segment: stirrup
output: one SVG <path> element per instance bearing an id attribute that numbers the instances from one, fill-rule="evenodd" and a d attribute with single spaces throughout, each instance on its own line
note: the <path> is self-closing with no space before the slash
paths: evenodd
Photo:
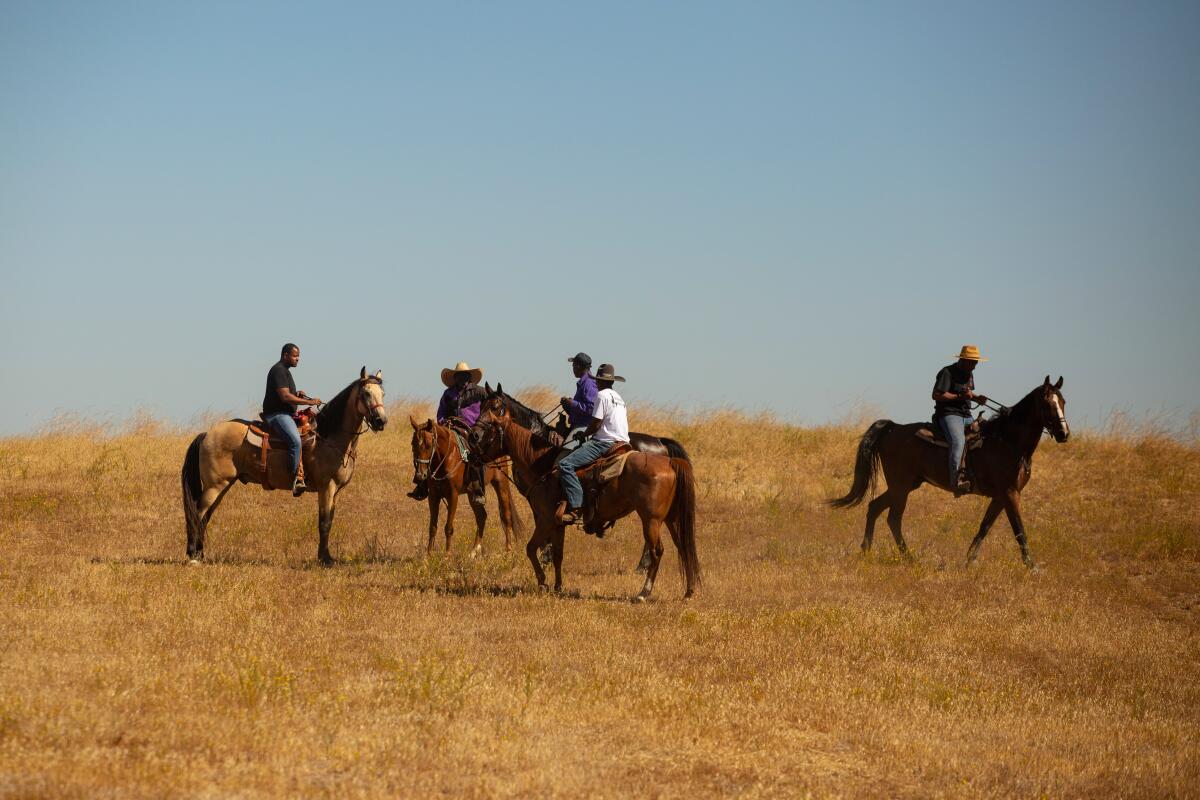
<path id="1" fill-rule="evenodd" d="M 293 497 L 300 497 L 306 490 L 306 485 L 303 478 L 298 475 L 294 480 L 292 488 Z"/>

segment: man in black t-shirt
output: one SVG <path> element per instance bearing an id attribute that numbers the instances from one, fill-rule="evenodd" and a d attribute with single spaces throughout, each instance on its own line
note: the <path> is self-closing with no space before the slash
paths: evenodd
<path id="1" fill-rule="evenodd" d="M 297 391 L 290 369 L 298 365 L 300 354 L 299 347 L 291 342 L 282 347 L 280 361 L 273 365 L 268 373 L 262 411 L 262 418 L 274 431 L 287 438 L 292 472 L 294 477 L 292 489 L 295 497 L 304 492 L 306 487 L 299 473 L 302 443 L 293 415 L 298 405 L 314 406 L 321 403 L 321 399 L 308 397 L 303 391 Z"/>
<path id="2" fill-rule="evenodd" d="M 974 393 L 973 373 L 977 364 L 988 359 L 981 357 L 976 345 L 964 345 L 961 350 L 956 363 L 945 367 L 937 374 L 931 398 L 935 401 L 934 424 L 941 428 L 949 445 L 949 486 L 958 497 L 972 490 L 964 474 L 960 473 L 960 465 L 966 446 L 966 427 L 971 423 L 971 402 L 983 403 L 987 401 L 987 397 Z"/>

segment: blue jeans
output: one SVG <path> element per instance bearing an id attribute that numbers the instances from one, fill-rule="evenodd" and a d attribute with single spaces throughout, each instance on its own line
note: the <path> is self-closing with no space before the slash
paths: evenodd
<path id="1" fill-rule="evenodd" d="M 583 504 L 583 493 L 582 486 L 576 474 L 575 470 L 593 462 L 602 456 L 614 446 L 615 442 L 599 441 L 593 438 L 585 442 L 558 463 L 560 482 L 564 491 L 570 509 L 580 509 Z"/>
<path id="2" fill-rule="evenodd" d="M 952 489 L 957 486 L 959 469 L 966 446 L 966 428 L 971 422 L 971 418 L 952 414 L 944 414 L 936 418 L 937 422 L 941 429 L 949 445 L 949 485 Z"/>
<path id="3" fill-rule="evenodd" d="M 297 475 L 299 470 L 302 442 L 295 421 L 289 413 L 276 413 L 264 416 L 264 420 L 274 431 L 288 439 L 288 451 L 291 461 L 292 474 Z"/>

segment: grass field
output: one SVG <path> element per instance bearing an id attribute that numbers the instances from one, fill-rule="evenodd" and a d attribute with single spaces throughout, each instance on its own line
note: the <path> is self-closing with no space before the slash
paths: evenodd
<path id="1" fill-rule="evenodd" d="M 685 603 L 671 544 L 651 604 L 634 606 L 641 532 L 627 520 L 605 541 L 568 533 L 564 596 L 538 594 L 524 552 L 504 553 L 492 496 L 485 558 L 465 559 L 473 526 L 460 508 L 455 552 L 424 559 L 425 507 L 404 497 L 412 472 L 407 414 L 430 406 L 400 401 L 385 433 L 363 436 L 356 477 L 341 496 L 333 537 L 337 567 L 316 566 L 316 502 L 242 485 L 232 491 L 209 527 L 207 565 L 187 566 L 178 472 L 190 434 L 144 423 L 119 431 L 72 429 L 0 441 L 0 797 L 512 796 L 1177 797 L 1200 795 L 1200 447 L 1150 433 L 1076 433 L 1066 446 L 1043 439 L 1023 506 L 1037 571 L 1022 568 L 1007 523 L 999 521 L 971 570 L 962 561 L 986 501 L 923 490 L 914 495 L 905 522 L 915 561 L 901 561 L 883 524 L 872 555 L 859 555 L 863 510 L 829 511 L 820 501 L 847 489 L 860 425 L 804 429 L 729 412 L 679 421 L 657 410 L 633 417 L 633 427 L 676 437 L 690 449 L 698 471 L 699 548 L 706 584 Z M 530 509 L 518 500 L 527 532 Z"/>

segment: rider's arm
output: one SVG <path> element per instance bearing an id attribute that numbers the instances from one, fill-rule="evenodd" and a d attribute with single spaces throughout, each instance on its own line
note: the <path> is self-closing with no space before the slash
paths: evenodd
<path id="1" fill-rule="evenodd" d="M 288 387 L 281 387 L 277 389 L 278 395 L 283 402 L 295 405 L 309 405 L 311 406 L 320 404 L 320 400 L 316 398 L 309 398 L 300 394 L 293 394 Z"/>
<path id="2" fill-rule="evenodd" d="M 587 428 L 584 432 L 584 437 L 589 437 L 595 434 L 601 426 L 603 420 L 598 418 L 592 418 Z"/>

